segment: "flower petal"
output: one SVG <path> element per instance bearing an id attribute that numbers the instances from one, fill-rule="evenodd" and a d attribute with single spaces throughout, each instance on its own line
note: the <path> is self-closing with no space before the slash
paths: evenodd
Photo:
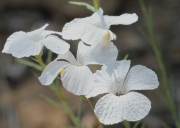
<path id="1" fill-rule="evenodd" d="M 108 41 L 107 38 L 108 37 L 110 36 L 108 31 L 107 35 L 104 36 L 101 42 L 98 43 L 94 45 L 90 46 L 85 45 L 82 41 L 80 42 L 78 46 L 77 57 L 78 62 L 79 62 L 84 65 L 93 64 L 106 64 L 112 61 L 116 60 L 118 53 L 118 51 L 116 47 L 113 43 Z M 105 56 L 107 57 L 104 57 Z"/>
<path id="2" fill-rule="evenodd" d="M 31 39 L 35 41 L 39 41 L 39 40 L 43 39 L 43 35 L 42 37 L 41 34 L 44 30 L 49 24 L 46 24 L 40 28 L 30 32 L 27 32 L 27 33 L 31 38 Z"/>
<path id="3" fill-rule="evenodd" d="M 147 68 L 147 67 L 139 65 L 135 65 L 137 66 L 133 66 L 130 70 L 125 80 L 125 82 L 123 88 L 123 92 L 126 93 L 132 90 L 149 90 L 157 88 L 159 84 L 157 76 L 154 71 L 151 71 L 153 70 Z"/>
<path id="4" fill-rule="evenodd" d="M 86 22 L 85 23 L 83 19 L 74 19 L 74 20 L 68 23 L 67 22 L 63 28 L 62 33 L 62 37 L 65 39 L 70 40 L 68 39 L 75 40 L 80 39 L 84 42 L 88 44 L 92 45 L 101 41 L 103 37 L 107 32 L 109 30 L 104 30 L 96 27 L 91 24 L 90 24 Z"/>
<path id="5" fill-rule="evenodd" d="M 59 54 L 57 58 L 54 60 L 59 61 L 67 61 L 73 65 L 76 65 L 77 63 L 77 62 L 73 54 L 69 51 L 68 51 L 64 54 Z"/>
<path id="6" fill-rule="evenodd" d="M 13 34 L 8 38 L 3 51 L 1 52 L 10 53 L 15 57 L 19 58 L 32 56 L 37 55 L 39 54 L 42 48 L 42 47 L 41 43 L 37 42 L 35 42 L 29 38 L 30 37 L 26 34 L 28 33 L 21 32 L 17 32 Z"/>
<path id="7" fill-rule="evenodd" d="M 116 88 L 114 84 L 114 82 L 112 78 L 113 77 L 108 74 L 107 73 L 104 69 L 103 67 L 103 69 L 99 71 L 100 70 L 95 71 L 97 72 L 93 74 L 94 80 L 94 84 L 92 89 L 86 96 L 87 98 L 94 97 L 100 94 L 107 93 L 111 93 L 115 92 Z"/>
<path id="8" fill-rule="evenodd" d="M 61 35 L 63 34 L 60 32 L 47 30 L 43 30 L 45 31 L 42 31 L 41 35 L 44 39 L 45 38 L 49 35 L 50 35 L 54 34 Z"/>
<path id="9" fill-rule="evenodd" d="M 69 50 L 70 46 L 68 43 L 62 40 L 56 36 L 52 35 L 50 35 L 48 36 L 42 40 L 40 42 L 44 44 L 46 47 L 47 48 L 51 50 L 53 52 L 57 54 L 63 54 L 67 52 Z"/>
<path id="10" fill-rule="evenodd" d="M 76 95 L 84 95 L 89 94 L 87 93 L 91 90 L 94 83 L 92 75 L 92 73 L 87 66 L 79 66 L 69 65 L 62 74 L 61 77 L 62 82 L 64 87 L 70 92 Z"/>
<path id="11" fill-rule="evenodd" d="M 117 88 L 121 88 L 123 85 L 125 80 L 125 76 L 126 77 L 130 67 L 130 60 L 120 60 L 122 61 L 117 61 L 118 65 L 117 63 L 117 67 L 114 68 L 115 77 L 117 78 L 119 87 Z"/>
<path id="12" fill-rule="evenodd" d="M 112 94 L 110 94 L 106 95 L 99 99 L 95 106 L 95 110 L 94 111 L 96 115 L 103 124 L 114 124 L 120 122 L 124 120 L 131 121 L 135 121 L 140 120 L 146 116 L 148 114 L 151 107 L 151 103 L 148 98 L 143 95 L 139 93 L 134 92 L 130 92 L 129 94 L 123 95 L 119 97 Z"/>
<path id="13" fill-rule="evenodd" d="M 137 21 L 138 20 L 138 16 L 134 13 L 133 14 L 129 14 L 125 13 L 126 14 L 123 14 L 119 16 L 106 16 L 108 15 L 104 16 L 105 23 L 106 21 L 107 26 L 116 25 L 120 24 L 125 25 L 129 25 Z"/>
<path id="14" fill-rule="evenodd" d="M 3 48 L 2 53 L 11 53 L 10 50 L 10 45 L 14 42 L 12 41 L 17 40 L 18 37 L 21 37 L 25 35 L 25 32 L 21 31 L 17 32 L 15 32 L 7 38 L 7 40 L 4 46 L 4 50 Z"/>
<path id="15" fill-rule="evenodd" d="M 103 29 L 107 29 L 107 27 L 104 20 L 103 12 L 102 8 L 99 8 L 97 11 L 90 16 L 85 18 L 82 18 L 83 20 L 99 28 Z"/>
<path id="16" fill-rule="evenodd" d="M 46 66 L 46 67 L 41 74 L 42 75 L 38 78 L 42 85 L 50 85 L 54 80 L 60 72 L 60 70 L 68 65 L 71 65 L 67 62 L 63 61 L 54 61 L 50 63 Z"/>

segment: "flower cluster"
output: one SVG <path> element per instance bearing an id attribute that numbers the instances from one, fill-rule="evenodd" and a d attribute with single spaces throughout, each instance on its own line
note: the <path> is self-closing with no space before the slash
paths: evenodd
<path id="1" fill-rule="evenodd" d="M 145 90 L 157 88 L 159 84 L 157 76 L 153 71 L 144 66 L 139 65 L 133 66 L 130 70 L 130 60 L 124 60 L 118 61 L 116 60 L 118 53 L 116 46 L 111 42 L 114 38 L 113 33 L 109 29 L 110 25 L 115 25 L 119 24 L 126 25 L 130 25 L 138 20 L 138 16 L 135 14 L 125 14 L 118 16 L 109 16 L 103 15 L 103 11 L 101 8 L 90 16 L 85 18 L 77 18 L 66 24 L 63 28 L 62 32 L 58 32 L 45 30 L 47 24 L 42 27 L 41 28 L 31 32 L 22 32 L 22 31 L 13 33 L 7 40 L 2 52 L 5 53 L 11 54 L 15 57 L 19 58 L 39 55 L 43 47 L 43 46 L 55 53 L 58 54 L 57 58 L 46 66 L 39 79 L 42 85 L 50 85 L 59 74 L 61 75 L 61 79 L 64 88 L 65 88 L 70 92 L 76 95 L 85 95 L 87 98 L 94 97 L 100 94 L 108 93 L 108 94 L 100 98 L 96 104 L 94 110 L 95 114 L 103 124 L 114 124 L 124 120 L 131 121 L 135 121 L 140 120 L 146 116 L 149 112 L 151 107 L 151 103 L 148 98 L 137 92 L 133 92 L 136 90 Z M 70 47 L 68 43 L 60 39 L 54 34 L 58 34 L 62 36 L 63 39 L 70 40 L 75 40 L 80 39 L 78 46 L 76 59 L 69 50 Z M 94 73 L 89 69 L 88 65 L 102 65 L 102 68 Z"/>

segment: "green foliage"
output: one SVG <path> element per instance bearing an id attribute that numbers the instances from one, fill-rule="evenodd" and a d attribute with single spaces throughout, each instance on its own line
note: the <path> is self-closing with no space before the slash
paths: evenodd
<path id="1" fill-rule="evenodd" d="M 77 2 L 71 1 L 68 3 L 80 6 L 84 6 L 89 10 L 93 12 L 95 12 L 95 8 L 89 4 L 84 2 Z"/>

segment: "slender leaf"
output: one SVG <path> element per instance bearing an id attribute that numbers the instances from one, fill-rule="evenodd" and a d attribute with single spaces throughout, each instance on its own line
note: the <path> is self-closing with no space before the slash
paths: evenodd
<path id="1" fill-rule="evenodd" d="M 124 58 L 124 60 L 127 60 L 129 56 L 127 53 Z"/>
<path id="2" fill-rule="evenodd" d="M 141 127 L 141 128 L 145 128 L 145 124 L 143 123 Z"/>
<path id="3" fill-rule="evenodd" d="M 53 53 L 52 53 L 49 49 L 48 54 L 46 61 L 47 65 L 50 61 L 51 63 Z"/>
<path id="4" fill-rule="evenodd" d="M 68 3 L 80 6 L 84 6 L 89 10 L 93 12 L 95 12 L 95 8 L 89 4 L 84 2 L 77 2 L 71 1 Z"/>
<path id="5" fill-rule="evenodd" d="M 134 124 L 133 128 L 137 128 L 140 123 L 140 120 L 138 121 Z"/>
<path id="6" fill-rule="evenodd" d="M 82 107 L 83 99 L 81 96 L 79 99 L 78 110 L 78 114 L 77 115 L 80 120 L 81 117 Z"/>
<path id="7" fill-rule="evenodd" d="M 65 109 L 61 104 L 60 104 L 49 97 L 43 94 L 40 94 L 40 97 L 44 99 L 50 103 L 61 109 L 67 113 L 66 107 Z"/>
<path id="8" fill-rule="evenodd" d="M 170 128 L 167 124 L 163 123 L 162 124 L 163 128 Z"/>
<path id="9" fill-rule="evenodd" d="M 125 128 L 131 128 L 131 126 L 129 122 L 127 121 L 123 121 L 123 126 L 124 124 Z"/>
<path id="10" fill-rule="evenodd" d="M 43 69 L 40 65 L 37 64 L 26 60 L 15 58 L 15 62 L 16 61 L 20 63 L 28 66 L 36 69 L 40 71 L 44 70 Z"/>
<path id="11" fill-rule="evenodd" d="M 156 93 L 163 102 L 168 106 L 168 102 L 165 95 L 161 94 L 163 93 L 158 90 L 155 90 Z"/>
<path id="12" fill-rule="evenodd" d="M 88 128 L 94 128 L 90 125 L 88 125 Z"/>

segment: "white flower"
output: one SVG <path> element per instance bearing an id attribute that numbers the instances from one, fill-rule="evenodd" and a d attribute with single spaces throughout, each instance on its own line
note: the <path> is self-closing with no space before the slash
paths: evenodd
<path id="1" fill-rule="evenodd" d="M 109 30 L 108 30 L 111 25 L 115 25 L 119 24 L 128 25 L 133 23 L 137 21 L 138 20 L 138 16 L 135 13 L 131 14 L 123 14 L 119 16 L 103 16 L 103 11 L 100 7 L 100 9 L 94 13 L 93 14 L 92 16 L 84 18 L 77 18 L 68 23 L 65 24 L 62 31 L 62 37 L 65 39 L 70 40 L 68 39 L 75 40 L 80 39 L 84 42 L 90 44 L 98 43 L 107 32 L 110 32 L 111 37 L 107 39 L 109 40 L 111 40 L 113 39 L 113 35 L 111 31 Z"/>
<path id="2" fill-rule="evenodd" d="M 77 61 L 69 50 L 66 54 L 60 54 L 54 61 L 47 65 L 47 66 L 44 70 L 39 78 L 41 84 L 46 85 L 50 85 L 56 77 L 60 72 L 61 70 L 61 79 L 64 87 L 70 92 L 77 95 L 86 95 L 92 88 L 93 83 L 94 85 L 94 79 L 93 81 L 92 73 L 88 67 L 87 66 L 87 65 L 92 64 L 103 64 L 107 62 L 108 61 L 115 61 L 118 54 L 118 51 L 116 47 L 112 42 L 104 42 L 104 40 L 101 41 L 101 42 L 96 45 L 90 46 L 85 45 L 82 41 L 80 42 L 79 43 L 77 53 Z"/>
<path id="3" fill-rule="evenodd" d="M 94 75 L 94 86 L 87 96 L 88 97 L 96 96 L 96 95 L 104 93 L 109 93 L 98 100 L 98 102 L 96 103 L 94 112 L 101 122 L 105 124 L 114 124 L 120 122 L 124 120 L 131 121 L 135 121 L 140 120 L 146 116 L 149 112 L 151 107 L 151 103 L 148 98 L 141 94 L 136 92 L 133 92 L 133 90 L 144 90 L 153 89 L 157 88 L 159 84 L 157 76 L 153 71 L 149 69 L 144 66 L 139 65 L 133 66 L 129 71 L 130 65 L 130 61 L 128 60 L 124 60 L 117 62 L 114 67 L 114 70 L 110 70 L 105 66 L 104 65 L 101 71 L 97 71 Z"/>
<path id="4" fill-rule="evenodd" d="M 26 33 L 26 32 L 21 31 L 13 33 L 7 40 L 6 42 L 3 50 L 2 53 L 6 53 L 11 54 L 15 57 L 19 58 L 32 56 L 39 55 L 44 45 L 45 46 L 53 52 L 57 54 L 63 54 L 68 51 L 70 47 L 69 44 L 55 36 L 49 34 L 62 34 L 58 32 L 43 30 L 49 25 L 47 24 L 45 25 L 39 29 L 29 32 Z"/>

